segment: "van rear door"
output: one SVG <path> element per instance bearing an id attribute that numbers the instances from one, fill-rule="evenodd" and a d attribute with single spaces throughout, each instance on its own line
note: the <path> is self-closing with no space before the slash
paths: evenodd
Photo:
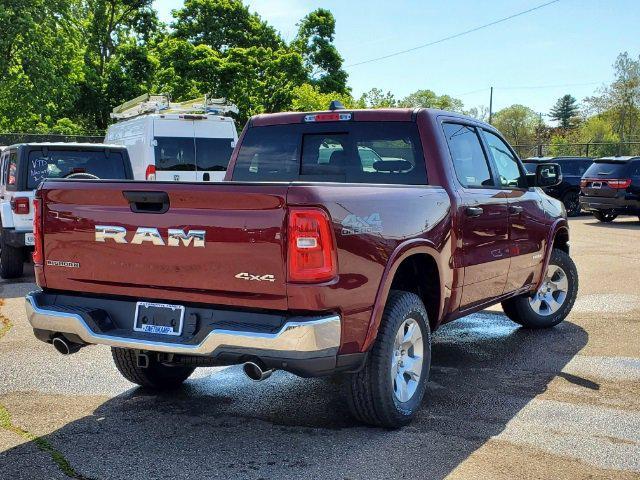
<path id="1" fill-rule="evenodd" d="M 156 181 L 185 181 L 192 182 L 197 180 L 196 170 L 194 136 L 194 120 L 179 118 L 155 118 L 153 131 L 154 139 L 154 149 L 156 173 Z"/>
<path id="2" fill-rule="evenodd" d="M 212 117 L 206 119 L 194 121 L 195 152 L 196 158 L 197 181 L 223 181 L 237 137 L 237 133 L 233 121 L 229 118 Z"/>

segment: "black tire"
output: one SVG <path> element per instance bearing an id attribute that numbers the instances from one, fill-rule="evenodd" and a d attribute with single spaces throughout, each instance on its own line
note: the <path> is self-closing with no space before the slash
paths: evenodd
<path id="1" fill-rule="evenodd" d="M 563 203 L 568 217 L 575 217 L 580 215 L 581 209 L 579 199 L 579 193 L 575 191 L 571 191 L 566 193 L 562 198 Z"/>
<path id="2" fill-rule="evenodd" d="M 601 222 L 605 223 L 609 223 L 616 219 L 618 215 L 618 214 L 608 211 L 593 211 L 593 214 L 596 219 Z"/>
<path id="3" fill-rule="evenodd" d="M 410 423 L 421 405 L 426 389 L 431 361 L 431 336 L 427 312 L 421 299 L 416 294 L 400 291 L 392 291 L 386 305 L 377 338 L 362 370 L 349 376 L 346 383 L 349 408 L 353 416 L 360 421 L 371 425 L 389 428 L 398 428 Z M 423 353 L 420 378 L 413 394 L 406 402 L 399 401 L 394 392 L 394 381 L 390 374 L 394 357 L 394 340 L 399 329 L 407 319 L 413 319 L 421 329 Z"/>
<path id="4" fill-rule="evenodd" d="M 20 277 L 23 275 L 24 263 L 24 253 L 23 249 L 10 246 L 5 243 L 3 232 L 0 231 L 0 277 L 4 279 L 10 279 Z"/>
<path id="5" fill-rule="evenodd" d="M 558 324 L 564 320 L 570 312 L 575 302 L 577 295 L 579 282 L 577 269 L 574 263 L 568 254 L 563 251 L 555 248 L 552 252 L 549 264 L 551 266 L 555 265 L 560 267 L 566 274 L 568 286 L 563 303 L 557 311 L 548 315 L 540 315 L 531 307 L 530 300 L 534 296 L 530 295 L 516 297 L 502 302 L 502 307 L 506 316 L 515 322 L 525 327 L 538 329 L 543 328 L 549 328 Z"/>
<path id="6" fill-rule="evenodd" d="M 134 383 L 146 388 L 158 390 L 168 390 L 178 388 L 194 371 L 196 367 L 178 366 L 172 366 L 159 363 L 156 358 L 151 352 L 149 355 L 149 364 L 147 368 L 141 368 L 137 366 L 136 357 L 136 351 L 132 350 L 112 347 L 112 355 L 115 365 L 124 378 Z"/>

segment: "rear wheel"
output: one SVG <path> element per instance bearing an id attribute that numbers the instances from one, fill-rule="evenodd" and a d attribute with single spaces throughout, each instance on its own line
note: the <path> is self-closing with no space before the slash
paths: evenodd
<path id="1" fill-rule="evenodd" d="M 24 254 L 23 249 L 14 247 L 7 245 L 2 231 L 0 231 L 0 278 L 7 279 L 16 278 L 22 276 L 24 265 Z"/>
<path id="2" fill-rule="evenodd" d="M 579 215 L 581 211 L 578 192 L 568 192 L 563 196 L 562 201 L 565 207 L 568 217 L 574 217 Z"/>
<path id="3" fill-rule="evenodd" d="M 118 348 L 112 347 L 112 355 L 115 365 L 124 378 L 131 382 L 147 388 L 159 390 L 166 390 L 178 388 L 194 371 L 195 367 L 177 366 L 165 365 L 157 361 L 155 355 L 149 354 L 148 359 L 149 363 L 146 369 L 138 366 L 136 350 Z"/>
<path id="4" fill-rule="evenodd" d="M 540 288 L 532 295 L 516 297 L 502 302 L 503 312 L 512 320 L 526 327 L 533 328 L 547 328 L 555 326 L 564 320 L 571 310 L 576 300 L 578 288 L 578 274 L 574 263 L 567 253 L 558 249 L 554 249 L 546 272 Z"/>
<path id="5" fill-rule="evenodd" d="M 611 222 L 616 219 L 618 215 L 617 214 L 610 211 L 594 211 L 593 214 L 595 218 L 601 222 L 607 223 Z"/>
<path id="6" fill-rule="evenodd" d="M 415 415 L 420 406 L 425 393 L 431 361 L 431 339 L 427 313 L 422 301 L 417 295 L 408 292 L 392 291 L 386 306 L 377 339 L 362 370 L 350 376 L 348 383 L 348 399 L 351 412 L 359 420 L 368 424 L 390 428 L 397 428 L 409 423 Z"/>

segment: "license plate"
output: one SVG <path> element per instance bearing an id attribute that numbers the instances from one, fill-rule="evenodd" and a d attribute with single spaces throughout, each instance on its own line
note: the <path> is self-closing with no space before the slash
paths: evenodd
<path id="1" fill-rule="evenodd" d="M 134 323 L 134 331 L 164 335 L 171 335 L 178 336 L 182 334 L 182 331 L 185 311 L 184 306 L 143 302 L 137 302 Z"/>
<path id="2" fill-rule="evenodd" d="M 25 235 L 25 245 L 28 246 L 34 246 L 35 244 L 35 239 L 33 234 L 32 233 L 28 233 L 26 234 Z"/>

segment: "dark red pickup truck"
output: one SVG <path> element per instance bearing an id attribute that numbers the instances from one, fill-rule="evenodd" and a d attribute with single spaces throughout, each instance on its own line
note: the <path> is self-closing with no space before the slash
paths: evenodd
<path id="1" fill-rule="evenodd" d="M 431 361 L 431 333 L 444 323 L 501 302 L 508 317 L 529 328 L 551 327 L 562 321 L 572 308 L 578 288 L 577 271 L 569 256 L 569 232 L 563 205 L 537 188 L 558 183 L 562 175 L 557 164 L 538 164 L 536 174 L 528 174 L 515 153 L 492 126 L 457 114 L 434 110 L 396 109 L 260 115 L 250 120 L 233 154 L 225 182 L 211 184 L 124 181 L 46 180 L 37 191 L 35 270 L 40 290 L 26 297 L 27 315 L 37 337 L 67 354 L 89 344 L 111 345 L 116 366 L 127 379 L 146 387 L 167 388 L 179 385 L 198 367 L 243 363 L 245 372 L 256 381 L 267 377 L 274 368 L 305 376 L 345 373 L 350 409 L 359 420 L 392 428 L 409 422 L 423 399 Z"/>

